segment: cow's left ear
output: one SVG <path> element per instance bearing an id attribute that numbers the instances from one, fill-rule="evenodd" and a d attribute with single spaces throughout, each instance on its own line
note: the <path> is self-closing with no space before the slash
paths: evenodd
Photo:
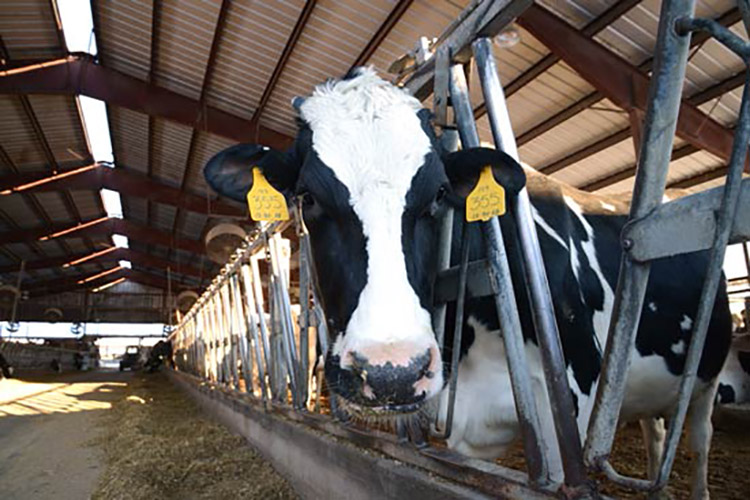
<path id="1" fill-rule="evenodd" d="M 525 186 L 526 176 L 520 164 L 504 152 L 493 149 L 480 147 L 457 151 L 446 155 L 442 159 L 454 193 L 464 198 L 470 193 L 476 184 L 483 168 L 489 164 L 492 168 L 493 176 L 498 183 L 503 186 L 508 194 L 516 194 Z"/>
<path id="2" fill-rule="evenodd" d="M 270 184 L 278 190 L 288 195 L 294 190 L 300 167 L 294 159 L 294 154 L 285 153 L 257 144 L 240 144 L 223 150 L 210 159 L 204 168 L 204 176 L 208 184 L 219 194 L 244 203 L 253 181 L 252 168 L 256 166 L 260 168 Z"/>

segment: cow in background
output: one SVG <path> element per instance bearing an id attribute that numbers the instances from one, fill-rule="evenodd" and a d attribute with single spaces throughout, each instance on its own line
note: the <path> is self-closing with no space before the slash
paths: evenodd
<path id="1" fill-rule="evenodd" d="M 256 145 L 235 145 L 212 158 L 204 170 L 207 182 L 218 192 L 243 203 L 252 182 L 251 166 L 258 166 L 275 188 L 300 202 L 308 229 L 331 338 L 325 364 L 327 384 L 346 412 L 369 419 L 386 419 L 423 410 L 430 401 L 440 401 L 443 414 L 446 404 L 444 385 L 449 367 L 453 312 L 449 313 L 444 352 L 437 346 L 430 319 L 440 217 L 449 204 L 460 208 L 486 165 L 506 191 L 509 207 L 529 175 L 528 188 L 549 280 L 571 387 L 577 404 L 580 430 L 586 429 L 600 373 L 621 254 L 619 235 L 627 217 L 618 201 L 567 188 L 545 177 L 527 172 L 503 152 L 478 148 L 446 154 L 436 139 L 428 112 L 408 93 L 379 78 L 372 70 L 359 68 L 340 80 L 332 80 L 317 87 L 310 98 L 296 100 L 300 127 L 294 146 L 284 153 Z M 647 432 L 656 418 L 669 414 L 675 402 L 708 258 L 707 251 L 653 262 L 621 416 L 623 420 L 641 419 Z M 469 298 L 466 304 L 454 428 L 448 446 L 468 455 L 490 459 L 502 454 L 520 434 L 493 298 Z M 729 349 L 731 331 L 726 289 L 720 288 L 698 374 L 690 415 L 690 447 L 696 455 L 693 490 L 697 498 L 707 497 L 707 461 L 712 431 L 710 417 L 719 372 Z M 535 390 L 554 479 L 563 478 L 531 314 L 525 288 L 517 231 L 512 216 L 500 217 Z M 486 254 L 477 230 L 473 232 L 471 260 L 481 259 Z M 651 431 L 650 458 L 659 458 L 661 438 Z M 458 215 L 454 234 L 461 234 L 462 218 Z M 451 263 L 459 263 L 456 251 Z"/>

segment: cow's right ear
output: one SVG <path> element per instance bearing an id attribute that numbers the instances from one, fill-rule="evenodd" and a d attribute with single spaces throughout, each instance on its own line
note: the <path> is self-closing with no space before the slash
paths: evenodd
<path id="1" fill-rule="evenodd" d="M 271 185 L 278 190 L 288 196 L 293 192 L 297 179 L 300 167 L 292 156 L 258 144 L 240 144 L 226 149 L 217 154 L 210 159 L 204 168 L 204 177 L 211 188 L 221 195 L 244 203 L 253 181 L 252 168 L 258 166 Z"/>

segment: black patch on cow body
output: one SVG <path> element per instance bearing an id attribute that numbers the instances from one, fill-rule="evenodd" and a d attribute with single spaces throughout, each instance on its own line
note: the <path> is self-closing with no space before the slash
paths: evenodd
<path id="1" fill-rule="evenodd" d="M 742 369 L 745 373 L 750 375 L 750 352 L 744 351 L 737 351 L 738 360 Z"/>
<path id="2" fill-rule="evenodd" d="M 329 323 L 332 337 L 343 332 L 359 302 L 359 297 L 367 282 L 367 268 L 368 260 L 362 223 L 350 204 L 350 194 L 346 186 L 336 178 L 335 173 L 321 161 L 311 144 L 311 135 L 302 131 L 298 139 L 296 150 L 303 164 L 299 175 L 297 193 L 311 199 L 303 205 L 303 216 L 309 229 L 311 248 L 324 308 Z M 307 142 L 307 148 L 300 144 L 300 137 Z M 329 278 L 336 275 L 336 279 Z"/>
<path id="3" fill-rule="evenodd" d="M 435 206 L 441 205 L 440 193 L 447 188 L 448 182 L 438 156 L 432 151 L 425 157 L 425 161 L 413 178 L 405 200 L 405 208 L 402 218 L 401 240 L 408 280 L 419 300 L 421 306 L 427 310 L 431 310 L 432 288 L 435 277 L 439 222 L 443 206 L 436 210 Z"/>
<path id="4" fill-rule="evenodd" d="M 734 403 L 736 399 L 735 392 L 732 386 L 727 384 L 719 383 L 717 393 L 717 402 L 720 404 L 729 404 Z"/>

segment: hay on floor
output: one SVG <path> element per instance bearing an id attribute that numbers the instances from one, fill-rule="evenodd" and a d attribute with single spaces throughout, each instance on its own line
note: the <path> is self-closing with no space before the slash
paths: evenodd
<path id="1" fill-rule="evenodd" d="M 284 499 L 297 497 L 287 482 L 240 437 L 232 434 L 224 427 L 204 418 L 199 409 L 161 374 L 134 376 L 123 399 L 117 402 L 101 421 L 104 430 L 95 442 L 103 448 L 106 466 L 92 499 L 160 499 L 165 498 L 186 499 Z"/>

